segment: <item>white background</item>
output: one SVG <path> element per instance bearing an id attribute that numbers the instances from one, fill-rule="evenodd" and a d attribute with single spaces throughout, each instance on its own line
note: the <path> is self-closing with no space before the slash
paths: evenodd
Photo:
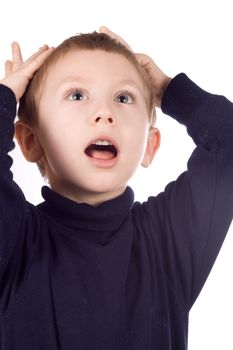
<path id="1" fill-rule="evenodd" d="M 201 87 L 210 92 L 224 95 L 233 102 L 233 42 L 232 38 L 233 28 L 231 1 L 198 0 L 167 0 L 119 1 L 103 0 L 92 1 L 88 0 L 56 0 L 44 1 L 13 0 L 0 3 L 0 72 L 3 77 L 5 59 L 10 58 L 10 43 L 16 39 L 21 45 L 25 59 L 45 43 L 54 47 L 67 37 L 82 32 L 91 32 L 98 29 L 101 25 L 106 25 L 125 39 L 136 52 L 143 52 L 151 56 L 160 67 L 170 76 L 174 76 L 180 72 L 184 72 Z M 233 263 L 233 225 L 232 225 L 218 258 L 204 287 L 190 314 L 189 335 L 189 350 L 218 350 L 233 349 L 233 275 L 232 271 Z M 177 178 L 180 173 L 186 170 L 188 159 L 195 146 L 192 140 L 186 133 L 186 128 L 159 112 L 157 125 L 162 132 L 162 141 L 160 149 L 153 163 L 149 169 L 140 168 L 129 184 L 133 187 L 136 200 L 143 201 L 150 195 L 155 195 L 163 190 L 167 183 Z M 35 165 L 25 161 L 17 147 L 12 153 L 14 160 L 13 170 L 16 182 L 20 185 L 29 201 L 36 204 L 41 201 L 40 188 L 44 183 Z"/>

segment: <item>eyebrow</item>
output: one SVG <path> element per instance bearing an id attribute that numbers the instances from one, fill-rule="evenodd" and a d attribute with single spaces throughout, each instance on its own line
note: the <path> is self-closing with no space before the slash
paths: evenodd
<path id="1" fill-rule="evenodd" d="M 69 76 L 67 77 L 61 81 L 61 85 L 68 83 L 72 81 L 72 82 L 83 83 L 87 83 L 88 81 L 89 80 L 84 77 L 78 76 L 72 77 L 74 76 Z M 137 84 L 134 80 L 128 79 L 121 79 L 121 80 L 117 82 L 117 84 L 121 85 L 129 85 L 136 89 L 139 93 L 143 94 L 143 90 L 140 88 L 139 84 Z"/>
<path id="2" fill-rule="evenodd" d="M 139 92 L 142 92 L 141 88 L 139 86 L 134 80 L 126 79 L 121 79 L 119 83 L 121 84 L 130 85 L 137 89 Z"/>

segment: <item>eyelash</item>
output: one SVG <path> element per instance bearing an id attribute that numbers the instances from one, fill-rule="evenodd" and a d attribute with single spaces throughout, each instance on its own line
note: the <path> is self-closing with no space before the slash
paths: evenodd
<path id="1" fill-rule="evenodd" d="M 136 100 L 136 97 L 135 96 L 131 91 L 127 90 L 123 91 L 119 92 L 120 93 L 116 96 L 124 95 L 125 94 L 129 96 L 131 97 L 129 98 L 131 98 L 133 102 L 132 102 L 133 104 Z"/>
<path id="2" fill-rule="evenodd" d="M 117 96 L 120 96 L 125 94 L 126 95 L 130 96 L 130 98 L 131 98 L 133 102 L 131 102 L 131 104 L 135 102 L 136 101 L 136 97 L 135 96 L 132 92 L 128 90 L 123 90 L 125 91 L 120 91 Z M 87 94 L 86 91 L 81 88 L 74 88 L 70 90 L 66 96 L 66 97 L 70 97 L 73 94 L 79 92 L 86 94 Z"/>

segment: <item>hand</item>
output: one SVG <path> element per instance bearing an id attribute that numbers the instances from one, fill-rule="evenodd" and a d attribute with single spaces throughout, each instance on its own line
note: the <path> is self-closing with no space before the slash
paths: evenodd
<path id="1" fill-rule="evenodd" d="M 41 48 L 28 59 L 24 63 L 21 53 L 20 47 L 17 42 L 13 42 L 11 46 L 12 48 L 12 61 L 7 60 L 5 64 L 5 78 L 0 81 L 0 83 L 5 85 L 9 87 L 15 93 L 17 103 L 23 95 L 29 82 L 32 78 L 35 72 L 37 71 L 54 49 L 55 48 L 49 48 L 46 44 Z"/>
<path id="2" fill-rule="evenodd" d="M 125 46 L 132 52 L 133 52 L 136 58 L 139 63 L 146 71 L 151 81 L 152 86 L 156 105 L 156 107 L 161 107 L 161 103 L 164 92 L 168 84 L 172 78 L 166 75 L 165 74 L 155 63 L 148 55 L 138 53 L 134 53 L 134 52 L 128 44 L 119 36 L 111 31 L 105 26 L 101 26 L 99 29 L 100 33 L 104 33 L 115 39 Z"/>

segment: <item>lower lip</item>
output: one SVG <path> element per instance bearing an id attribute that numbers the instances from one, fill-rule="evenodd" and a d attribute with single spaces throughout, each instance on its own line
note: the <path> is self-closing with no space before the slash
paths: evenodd
<path id="1" fill-rule="evenodd" d="M 90 163 L 94 164 L 96 167 L 103 168 L 110 168 L 112 167 L 117 163 L 118 159 L 118 154 L 115 158 L 109 159 L 101 159 L 89 157 L 87 154 L 88 159 L 92 162 Z"/>

